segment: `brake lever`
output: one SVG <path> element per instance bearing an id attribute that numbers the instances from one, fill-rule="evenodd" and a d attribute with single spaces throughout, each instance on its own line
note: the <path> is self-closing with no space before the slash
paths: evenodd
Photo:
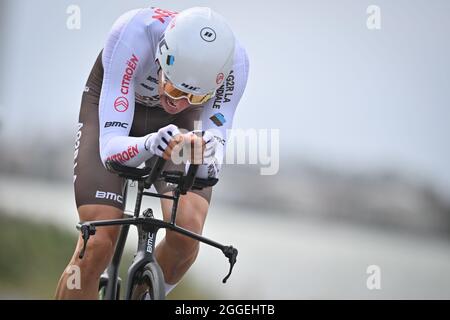
<path id="1" fill-rule="evenodd" d="M 227 283 L 226 282 L 231 275 L 234 265 L 235 264 L 237 260 L 236 258 L 238 254 L 238 250 L 232 246 L 227 246 L 222 250 L 225 256 L 229 259 L 230 267 L 229 272 L 226 277 L 222 280 L 223 283 Z"/>
<path id="2" fill-rule="evenodd" d="M 81 259 L 84 257 L 86 249 L 87 243 L 91 235 L 95 235 L 96 231 L 96 230 L 95 226 L 93 226 L 89 224 L 90 225 L 82 225 L 77 229 L 80 229 L 82 235 L 83 241 L 83 247 L 79 255 L 79 259 Z"/>

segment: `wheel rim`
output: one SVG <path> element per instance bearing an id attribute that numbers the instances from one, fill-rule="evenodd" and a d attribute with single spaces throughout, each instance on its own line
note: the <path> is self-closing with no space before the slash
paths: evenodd
<path id="1" fill-rule="evenodd" d="M 150 279 L 144 278 L 143 281 L 137 284 L 136 285 L 133 291 L 134 293 L 133 297 L 138 299 L 136 300 L 154 300 L 154 294 L 152 286 L 148 283 L 151 281 L 147 281 Z"/>
<path id="2" fill-rule="evenodd" d="M 141 300 L 153 300 L 151 295 L 149 291 L 148 290 L 145 292 L 144 293 Z"/>
<path id="3" fill-rule="evenodd" d="M 129 297 L 133 300 L 165 300 L 164 287 L 161 279 L 163 279 L 163 275 L 158 265 L 149 263 L 151 264 L 145 266 L 142 271 L 135 276 L 134 283 L 132 288 L 131 297 Z"/>
<path id="4" fill-rule="evenodd" d="M 143 282 L 144 282 L 143 285 L 145 288 L 145 290 L 142 296 L 141 300 L 154 300 L 154 295 L 152 286 L 147 282 L 150 282 L 146 277 Z"/>

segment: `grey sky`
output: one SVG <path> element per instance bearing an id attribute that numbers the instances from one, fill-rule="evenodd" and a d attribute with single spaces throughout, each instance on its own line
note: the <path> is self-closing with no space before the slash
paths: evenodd
<path id="1" fill-rule="evenodd" d="M 360 1 L 273 1 L 274 6 L 268 6 L 259 1 L 121 1 L 1 0 L 1 66 L 0 114 L 2 122 L 2 133 L 18 141 L 45 132 L 58 136 L 74 135 L 80 99 L 85 80 L 112 24 L 118 16 L 129 9 L 151 5 L 178 10 L 195 5 L 211 6 L 226 17 L 238 37 L 248 50 L 250 61 L 250 74 L 248 86 L 235 117 L 235 128 L 281 128 L 281 149 L 283 155 L 295 154 L 330 164 L 348 167 L 395 167 L 427 176 L 450 190 L 449 106 L 450 90 L 449 1 Z M 71 3 L 81 7 L 81 30 L 71 31 L 66 28 L 66 9 Z M 371 31 L 366 28 L 366 9 L 371 3 L 381 7 L 381 30 Z"/>

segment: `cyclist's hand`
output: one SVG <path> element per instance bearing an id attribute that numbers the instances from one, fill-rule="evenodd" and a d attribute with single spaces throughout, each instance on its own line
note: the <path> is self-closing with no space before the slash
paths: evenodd
<path id="1" fill-rule="evenodd" d="M 148 147 L 151 152 L 155 155 L 162 157 L 166 160 L 170 160 L 173 150 L 177 146 L 182 144 L 183 140 L 183 135 L 179 131 L 177 126 L 171 124 L 167 126 L 160 129 L 150 137 L 147 141 Z"/>
<path id="2" fill-rule="evenodd" d="M 188 160 L 189 162 L 195 164 L 199 164 L 203 163 L 203 152 L 205 148 L 205 143 L 201 136 L 201 131 L 199 132 L 189 132 L 183 135 L 184 143 L 183 151 L 189 157 Z"/>
<path id="3" fill-rule="evenodd" d="M 190 152 L 191 150 L 190 162 L 194 164 L 206 164 L 211 162 L 214 156 L 217 145 L 216 139 L 214 137 L 210 132 L 197 130 L 198 131 L 192 131 L 184 135 L 184 144 L 190 144 Z"/>
<path id="4" fill-rule="evenodd" d="M 203 165 L 199 166 L 197 173 L 197 177 L 204 178 L 218 178 L 221 166 L 219 163 L 219 159 L 216 156 L 216 150 L 219 145 L 217 138 L 213 134 L 206 130 L 203 134 L 203 139 L 205 143 L 204 154 Z"/>
<path id="5" fill-rule="evenodd" d="M 203 162 L 204 164 L 208 164 L 214 161 L 214 158 L 218 144 L 216 139 L 213 134 L 208 131 L 204 131 L 203 136 L 204 145 L 203 158 L 204 156 Z"/>
<path id="6" fill-rule="evenodd" d="M 185 140 L 185 144 L 189 142 L 191 143 L 191 160 L 186 164 L 185 169 L 186 173 L 189 167 L 190 163 L 197 164 L 201 164 L 198 169 L 196 176 L 200 178 L 217 178 L 219 174 L 221 166 L 218 159 L 215 157 L 216 149 L 219 145 L 216 138 L 208 131 L 192 131 L 185 135 L 184 142 Z"/>

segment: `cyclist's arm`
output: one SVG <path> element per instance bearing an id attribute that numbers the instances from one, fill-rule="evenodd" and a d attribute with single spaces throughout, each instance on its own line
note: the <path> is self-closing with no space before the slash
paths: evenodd
<path id="1" fill-rule="evenodd" d="M 135 105 L 135 97 L 134 88 L 136 75 L 140 72 L 146 55 L 146 50 L 150 50 L 145 29 L 135 17 L 139 10 L 133 10 L 121 16 L 114 24 L 108 36 L 103 52 L 102 58 L 104 74 L 99 105 L 99 120 L 100 134 L 99 138 L 100 154 L 103 164 L 109 159 L 117 161 L 129 166 L 137 166 L 149 158 L 151 154 L 144 145 L 148 137 L 128 137 L 132 125 Z"/>
<path id="2" fill-rule="evenodd" d="M 232 128 L 233 117 L 245 89 L 248 77 L 249 65 L 247 54 L 243 48 L 239 47 L 236 51 L 235 56 L 235 60 L 232 72 L 224 81 L 224 85 L 218 90 L 216 97 L 212 99 L 205 105 L 201 116 L 202 124 L 202 130 L 206 130 L 210 131 L 218 142 L 213 162 L 207 165 L 200 166 L 197 175 L 202 178 L 213 177 L 217 177 L 220 171 L 224 159 L 227 139 L 227 130 Z"/>

